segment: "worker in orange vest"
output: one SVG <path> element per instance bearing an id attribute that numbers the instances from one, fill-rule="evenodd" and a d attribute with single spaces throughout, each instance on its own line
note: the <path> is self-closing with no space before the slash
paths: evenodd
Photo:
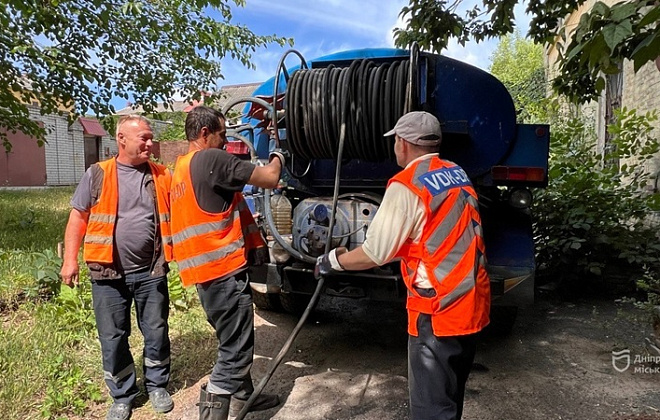
<path id="1" fill-rule="evenodd" d="M 104 378 L 114 402 L 107 413 L 106 420 L 127 420 L 130 416 L 133 402 L 139 392 L 136 382 L 136 372 L 129 346 L 131 305 L 135 303 L 139 328 L 144 337 L 143 363 L 144 383 L 154 411 L 162 413 L 172 410 L 173 402 L 166 388 L 170 375 L 170 341 L 168 335 L 169 295 L 166 275 L 172 254 L 169 220 L 170 171 L 164 166 L 150 162 L 153 134 L 150 124 L 143 116 L 123 116 L 118 122 L 116 138 L 119 152 L 118 156 L 90 166 L 81 179 L 71 201 L 72 207 L 65 233 L 65 251 L 61 273 L 64 284 L 70 286 L 77 285 L 79 277 L 78 252 L 84 236 L 84 259 L 88 266 L 92 284 L 92 298 L 103 359 Z"/>
<path id="2" fill-rule="evenodd" d="M 254 319 L 251 290 L 246 274 L 247 264 L 265 262 L 268 257 L 264 241 L 242 195 L 242 190 L 246 184 L 264 188 L 273 188 L 277 186 L 284 161 L 284 153 L 277 151 L 272 154 L 270 163 L 264 166 L 256 166 L 222 150 L 227 142 L 226 135 L 225 118 L 221 112 L 205 106 L 197 106 L 186 115 L 185 130 L 189 145 L 188 153 L 177 160 L 173 176 L 171 194 L 172 216 L 171 220 L 174 254 L 184 286 L 195 285 L 208 320 L 215 330 L 219 342 L 217 359 L 208 383 L 201 388 L 199 406 L 200 420 L 226 420 L 229 414 L 236 417 L 254 390 L 250 373 L 254 349 Z M 278 395 L 261 394 L 255 401 L 250 411 L 264 410 L 279 405 Z"/>
<path id="3" fill-rule="evenodd" d="M 384 136 L 395 135 L 394 150 L 398 165 L 404 168 L 389 181 L 385 194 L 362 245 L 350 251 L 340 247 L 318 258 L 315 270 L 316 276 L 337 275 L 346 270 L 363 270 L 382 265 L 396 258 L 401 258 L 401 272 L 408 290 L 407 302 L 409 343 L 408 350 L 409 387 L 411 420 L 459 420 L 462 414 L 465 386 L 475 354 L 477 333 L 489 323 L 490 295 L 489 278 L 485 268 L 485 251 L 476 192 L 463 169 L 451 161 L 441 160 L 437 151 L 442 139 L 440 125 L 435 116 L 426 112 L 410 112 L 401 117 L 393 129 Z M 400 226 L 394 231 L 391 226 Z"/>

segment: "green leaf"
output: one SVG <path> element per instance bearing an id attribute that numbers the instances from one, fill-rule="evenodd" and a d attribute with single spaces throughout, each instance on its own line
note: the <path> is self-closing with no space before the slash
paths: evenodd
<path id="1" fill-rule="evenodd" d="M 656 33 L 653 38 L 648 45 L 638 50 L 637 51 L 632 58 L 634 62 L 634 71 L 637 72 L 642 66 L 658 57 L 658 51 L 660 51 L 660 33 Z"/>
<path id="2" fill-rule="evenodd" d="M 632 29 L 632 25 L 630 21 L 625 21 L 618 24 L 609 24 L 603 28 L 602 33 L 604 37 L 606 43 L 610 49 L 610 51 L 615 51 L 618 45 L 624 40 L 629 37 L 633 33 Z"/>
<path id="3" fill-rule="evenodd" d="M 569 51 L 569 52 L 566 56 L 565 60 L 568 61 L 572 60 L 579 53 L 584 49 L 586 44 L 582 43 L 579 43 Z"/>
<path id="4" fill-rule="evenodd" d="M 660 20 L 660 5 L 657 5 L 646 13 L 646 15 L 642 18 L 638 24 L 639 27 L 644 27 L 648 25 L 652 24 Z"/>
<path id="5" fill-rule="evenodd" d="M 604 62 L 609 63 L 610 55 L 611 51 L 607 45 L 602 32 L 599 32 L 594 38 L 591 42 L 589 46 L 589 62 L 588 60 L 589 67 L 592 71 L 598 67 L 600 63 Z"/>
<path id="6" fill-rule="evenodd" d="M 572 244 L 571 242 L 570 248 L 573 249 L 577 250 L 581 248 L 582 246 L 583 245 L 579 242 L 573 242 Z"/>
<path id="7" fill-rule="evenodd" d="M 645 48 L 651 44 L 656 37 L 658 35 L 654 33 L 651 33 L 640 42 L 633 51 L 631 55 L 634 59 L 635 55 L 642 49 Z"/>
<path id="8" fill-rule="evenodd" d="M 591 14 L 592 16 L 596 15 L 600 15 L 604 17 L 608 16 L 610 12 L 610 8 L 604 3 L 601 1 L 597 1 L 594 5 L 591 10 Z"/>
<path id="9" fill-rule="evenodd" d="M 610 18 L 614 21 L 618 22 L 628 18 L 632 16 L 637 13 L 639 3 L 635 3 L 631 2 L 632 3 L 619 3 L 613 6 L 612 5 Z"/>

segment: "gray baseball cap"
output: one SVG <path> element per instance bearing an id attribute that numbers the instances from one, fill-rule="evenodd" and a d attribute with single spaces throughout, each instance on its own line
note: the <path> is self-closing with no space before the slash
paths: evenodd
<path id="1" fill-rule="evenodd" d="M 427 112 L 421 111 L 413 111 L 402 116 L 397 122 L 393 129 L 383 135 L 388 136 L 396 134 L 403 139 L 413 144 L 424 146 L 436 146 L 440 144 L 442 139 L 442 135 L 439 121 L 435 116 Z"/>

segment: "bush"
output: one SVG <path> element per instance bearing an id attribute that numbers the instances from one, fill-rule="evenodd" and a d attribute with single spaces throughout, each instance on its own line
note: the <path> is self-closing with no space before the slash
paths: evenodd
<path id="1" fill-rule="evenodd" d="M 611 148 L 602 155 L 595 150 L 596 134 L 582 121 L 574 119 L 555 127 L 552 137 L 548 188 L 537 194 L 535 205 L 535 233 L 537 244 L 538 275 L 555 281 L 573 290 L 587 286 L 603 288 L 618 283 L 631 288 L 637 283 L 652 286 L 657 284 L 660 274 L 660 246 L 655 228 L 649 224 L 648 215 L 653 210 L 657 210 L 658 194 L 649 194 L 650 175 L 647 164 L 659 150 L 658 141 L 650 136 L 652 122 L 658 119 L 654 112 L 639 117 L 635 112 L 624 109 L 616 113 L 616 123 L 609 126 L 608 131 L 612 136 Z"/>
<path id="2" fill-rule="evenodd" d="M 186 288 L 182 285 L 178 269 L 178 265 L 174 262 L 169 263 L 170 271 L 168 274 L 168 285 L 170 301 L 170 305 L 174 310 L 187 312 L 194 304 L 197 300 L 197 294 L 194 286 Z"/>

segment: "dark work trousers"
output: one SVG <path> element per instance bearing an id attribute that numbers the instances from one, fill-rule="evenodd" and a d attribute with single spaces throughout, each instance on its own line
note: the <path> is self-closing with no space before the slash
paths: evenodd
<path id="1" fill-rule="evenodd" d="M 217 358 L 207 386 L 207 391 L 214 394 L 232 394 L 241 399 L 248 399 L 253 391 L 253 387 L 250 371 L 252 366 L 254 349 L 254 318 L 251 289 L 245 271 L 223 280 L 215 280 L 196 285 L 201 303 L 206 313 L 208 321 L 215 330 L 218 341 L 218 349 Z"/>
<path id="2" fill-rule="evenodd" d="M 144 384 L 148 393 L 158 388 L 164 388 L 168 385 L 170 373 L 170 342 L 168 334 L 169 297 L 166 277 L 151 278 L 148 270 L 127 274 L 124 278 L 116 280 L 92 281 L 92 296 L 103 360 L 104 379 L 114 400 L 118 402 L 131 404 L 139 392 L 136 382 L 136 372 L 133 359 L 129 347 L 129 337 L 131 333 L 130 315 L 132 303 L 135 302 L 138 326 L 144 338 L 143 361 Z"/>
<path id="3" fill-rule="evenodd" d="M 461 420 L 466 382 L 468 378 L 475 355 L 476 345 L 476 334 L 448 337 L 437 337 L 433 334 L 430 315 L 420 314 L 417 325 L 419 337 L 409 336 L 408 349 L 408 372 L 411 416 L 409 420 Z"/>

